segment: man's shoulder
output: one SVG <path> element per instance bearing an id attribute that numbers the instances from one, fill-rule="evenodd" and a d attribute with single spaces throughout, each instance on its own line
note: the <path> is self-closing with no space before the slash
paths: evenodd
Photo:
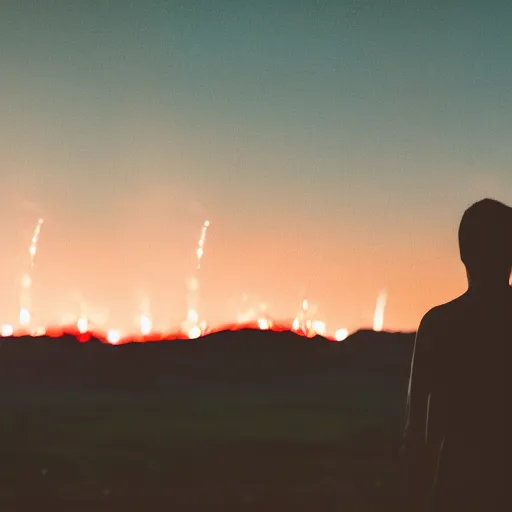
<path id="1" fill-rule="evenodd" d="M 423 331 L 425 333 L 446 329 L 447 326 L 451 325 L 455 317 L 457 317 L 463 309 L 466 298 L 465 294 L 445 303 L 435 306 L 425 313 L 420 323 L 419 331 Z"/>

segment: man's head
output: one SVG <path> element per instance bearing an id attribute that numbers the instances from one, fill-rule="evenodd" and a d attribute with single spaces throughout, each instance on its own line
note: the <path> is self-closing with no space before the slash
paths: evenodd
<path id="1" fill-rule="evenodd" d="M 465 266 L 469 275 L 473 277 L 483 278 L 487 276 L 505 274 L 507 271 L 509 276 L 512 268 L 512 208 L 498 201 L 491 199 L 484 199 L 475 203 L 464 212 L 459 228 L 459 244 L 461 259 Z"/>

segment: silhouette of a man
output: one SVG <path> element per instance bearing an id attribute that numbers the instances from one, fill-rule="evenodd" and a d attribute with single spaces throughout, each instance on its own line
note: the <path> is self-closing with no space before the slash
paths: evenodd
<path id="1" fill-rule="evenodd" d="M 466 268 L 469 288 L 463 295 L 448 303 L 434 308 L 423 317 L 416 335 L 408 393 L 404 451 L 407 483 L 405 491 L 408 511 L 463 512 L 512 510 L 510 499 L 512 492 L 511 446 L 512 442 L 511 380 L 512 370 L 512 289 L 510 285 L 512 266 L 512 208 L 492 199 L 485 199 L 473 204 L 464 214 L 459 229 L 460 257 Z"/>

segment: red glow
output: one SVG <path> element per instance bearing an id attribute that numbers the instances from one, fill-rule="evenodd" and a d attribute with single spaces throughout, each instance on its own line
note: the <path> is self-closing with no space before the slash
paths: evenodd
<path id="1" fill-rule="evenodd" d="M 109 342 L 108 331 L 96 329 L 92 329 L 86 332 L 82 332 L 77 326 L 72 326 L 52 327 L 45 328 L 45 336 L 52 338 L 59 338 L 65 336 L 71 336 L 83 343 L 93 339 L 97 339 L 103 343 L 115 345 L 120 345 L 128 343 L 138 343 L 179 340 L 189 339 L 188 335 L 185 331 L 162 332 L 152 332 L 146 335 L 138 334 L 126 334 L 120 333 L 119 340 L 115 342 Z M 281 322 L 273 323 L 267 328 L 261 328 L 261 322 L 257 320 L 251 322 L 226 324 L 215 328 L 206 328 L 201 332 L 201 337 L 223 331 L 227 331 L 254 330 L 280 332 L 290 331 L 300 336 L 311 338 L 317 336 L 321 336 L 330 341 L 334 342 L 338 341 L 335 336 L 323 335 L 317 333 L 312 329 L 307 332 L 301 329 L 295 329 L 290 322 Z M 33 335 L 29 329 L 19 329 L 13 331 L 11 336 L 4 336 L 17 338 L 24 337 L 32 337 Z"/>

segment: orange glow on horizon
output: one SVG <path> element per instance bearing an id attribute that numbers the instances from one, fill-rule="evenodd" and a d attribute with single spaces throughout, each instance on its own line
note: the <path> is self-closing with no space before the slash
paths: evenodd
<path id="1" fill-rule="evenodd" d="M 66 325 L 60 326 L 30 328 L 27 324 L 21 324 L 18 329 L 10 324 L 3 324 L 0 333 L 0 337 L 44 336 L 57 337 L 67 334 L 74 336 L 82 342 L 95 338 L 105 343 L 116 345 L 134 342 L 146 342 L 164 340 L 189 339 L 196 339 L 214 333 L 222 331 L 237 331 L 245 329 L 280 332 L 289 331 L 304 337 L 312 338 L 320 336 L 334 342 L 343 342 L 349 335 L 349 329 L 341 328 L 329 331 L 326 322 L 317 319 L 305 318 L 312 308 L 308 300 L 304 299 L 301 304 L 301 308 L 297 316 L 291 321 L 274 321 L 266 313 L 268 307 L 264 304 L 260 304 L 260 309 L 265 312 L 265 316 L 255 317 L 253 309 L 241 319 L 236 322 L 211 327 L 204 320 L 200 321 L 198 312 L 192 308 L 187 311 L 187 318 L 182 324 L 182 328 L 176 331 L 169 330 L 159 331 L 153 328 L 153 322 L 149 314 L 141 314 L 138 320 L 138 332 L 126 330 L 124 335 L 120 329 L 91 327 L 89 320 L 84 316 L 79 317 L 73 326 Z M 30 324 L 30 316 L 25 319 Z"/>
<path id="2" fill-rule="evenodd" d="M 307 332 L 295 329 L 288 323 L 274 323 L 266 319 L 258 319 L 258 321 L 241 324 L 235 323 L 212 328 L 203 325 L 192 327 L 189 331 L 161 332 L 153 331 L 143 336 L 139 333 L 123 335 L 119 329 L 109 329 L 105 331 L 100 329 L 92 329 L 84 330 L 84 323 L 78 321 L 76 326 L 40 327 L 29 329 L 14 329 L 12 325 L 5 324 L 1 327 L 0 338 L 7 338 L 36 337 L 47 336 L 51 338 L 56 338 L 68 335 L 73 336 L 80 341 L 88 341 L 93 338 L 107 344 L 118 345 L 129 343 L 137 343 L 154 342 L 166 340 L 171 341 L 176 340 L 197 339 L 205 336 L 223 331 L 234 331 L 251 330 L 281 332 L 290 331 L 300 336 L 312 338 L 316 336 L 320 336 L 332 342 L 341 342 L 349 336 L 348 329 L 339 329 L 332 335 L 324 334 L 317 332 L 312 328 Z"/>
<path id="3" fill-rule="evenodd" d="M 418 308 L 418 302 L 411 307 L 414 297 L 404 303 L 403 295 L 410 294 L 405 287 L 400 297 L 395 296 L 396 287 L 390 289 L 393 297 L 392 321 L 386 309 L 387 291 L 380 294 L 373 314 L 364 312 L 374 293 L 374 282 L 363 273 L 351 275 L 342 285 L 329 261 L 319 268 L 307 251 L 302 253 L 302 259 L 294 257 L 287 245 L 294 243 L 292 237 L 283 232 L 282 244 L 274 244 L 265 232 L 257 243 L 246 246 L 224 236 L 222 221 L 216 221 L 210 250 L 204 251 L 207 231 L 212 224 L 207 220 L 202 223 L 199 241 L 189 240 L 192 246 L 183 251 L 176 243 L 172 253 L 160 254 L 158 247 L 151 245 L 152 236 L 128 247 L 105 244 L 105 240 L 95 240 L 81 234 L 80 245 L 70 246 L 70 250 L 79 251 L 80 258 L 72 257 L 61 249 L 63 237 L 54 228 L 54 220 L 45 222 L 44 237 L 39 237 L 43 221 L 39 218 L 32 238 L 26 268 L 1 300 L 0 319 L 3 337 L 25 333 L 37 335 L 68 331 L 67 326 L 74 325 L 72 330 L 82 342 L 93 335 L 115 344 L 133 341 L 174 338 L 194 339 L 226 327 L 234 331 L 249 326 L 262 330 L 290 330 L 306 337 L 323 336 L 334 341 L 342 341 L 352 332 L 373 325 L 373 329 L 412 330 L 410 324 L 397 329 L 400 318 L 395 311 L 401 307 Z M 342 254 L 345 265 L 352 264 L 351 253 Z M 318 275 L 314 280 L 304 271 L 311 268 Z M 14 310 L 16 295 L 20 298 L 19 309 Z M 396 275 L 390 274 L 385 277 L 396 282 Z M 37 252 L 37 263 L 34 269 L 34 256 Z M 200 251 L 193 252 L 194 242 Z"/>

